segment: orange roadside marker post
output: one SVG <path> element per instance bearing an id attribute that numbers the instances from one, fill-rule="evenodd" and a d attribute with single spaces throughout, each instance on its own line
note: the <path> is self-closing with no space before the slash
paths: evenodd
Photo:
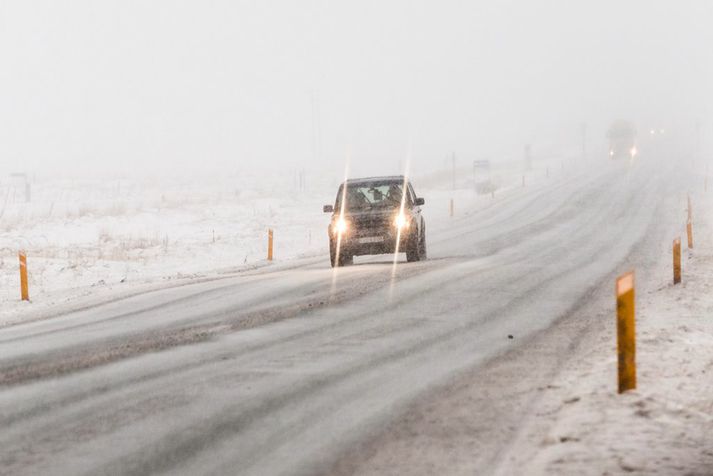
<path id="1" fill-rule="evenodd" d="M 692 223 L 692 207 L 690 195 L 689 193 L 687 196 L 687 221 L 686 225 L 687 239 L 688 248 L 691 249 L 693 248 Z"/>
<path id="2" fill-rule="evenodd" d="M 618 392 L 622 393 L 636 388 L 635 337 L 635 285 L 634 272 L 632 271 L 617 278 L 616 285 L 617 315 L 617 340 L 618 362 Z"/>
<path id="3" fill-rule="evenodd" d="M 26 251 L 19 251 L 20 274 L 21 294 L 21 299 L 24 301 L 29 301 L 28 276 Z"/>
<path id="4" fill-rule="evenodd" d="M 679 284 L 681 281 L 681 241 L 679 236 L 673 242 L 673 280 L 674 284 Z"/>
<path id="5" fill-rule="evenodd" d="M 274 242 L 273 235 L 273 230 L 269 228 L 268 233 L 268 245 L 267 260 L 272 262 L 273 258 L 273 240 Z"/>

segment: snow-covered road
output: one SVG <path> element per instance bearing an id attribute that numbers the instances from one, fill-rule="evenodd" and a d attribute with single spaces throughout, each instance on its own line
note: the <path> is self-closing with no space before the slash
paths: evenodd
<path id="1" fill-rule="evenodd" d="M 393 267 L 387 258 L 360 259 L 355 266 L 331 271 L 326 257 L 301 260 L 280 269 L 263 268 L 225 278 L 155 291 L 86 308 L 65 315 L 0 329 L 0 472 L 11 474 L 102 474 L 162 472 L 190 474 L 311 474 L 355 465 L 334 465 L 349 449 L 377 434 L 418 396 L 510 349 L 566 316 L 602 285 L 602 280 L 628 268 L 634 255 L 647 252 L 651 238 L 678 226 L 678 217 L 671 216 L 666 201 L 676 199 L 681 176 L 669 162 L 652 160 L 630 166 L 606 163 L 599 169 L 559 178 L 451 219 L 439 218 L 428 222 L 429 261 Z"/>

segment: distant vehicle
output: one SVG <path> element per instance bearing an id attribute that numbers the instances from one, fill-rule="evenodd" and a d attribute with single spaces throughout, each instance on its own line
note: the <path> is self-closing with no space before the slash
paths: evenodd
<path id="1" fill-rule="evenodd" d="M 497 188 L 491 176 L 491 164 L 489 160 L 473 160 L 473 168 L 474 184 L 476 193 L 480 195 L 493 193 Z"/>
<path id="2" fill-rule="evenodd" d="M 609 141 L 609 157 L 615 160 L 620 159 L 633 159 L 638 153 L 636 142 L 636 130 L 631 122 L 620 120 L 613 123 L 610 127 L 607 133 L 607 137 Z"/>
<path id="3" fill-rule="evenodd" d="M 326 204 L 322 211 L 333 214 L 328 229 L 330 252 L 331 267 L 353 264 L 353 256 L 392 253 L 405 251 L 408 263 L 426 259 L 426 225 L 420 209 L 426 201 L 416 195 L 411 184 L 402 176 L 389 176 L 355 179 L 349 179 L 340 185 L 334 206 Z"/>

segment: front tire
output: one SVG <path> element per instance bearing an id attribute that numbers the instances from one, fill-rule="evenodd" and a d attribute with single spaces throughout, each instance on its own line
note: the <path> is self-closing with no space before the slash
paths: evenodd
<path id="1" fill-rule="evenodd" d="M 420 233 L 418 237 L 414 243 L 410 243 L 406 251 L 407 262 L 415 262 L 420 261 L 421 257 L 421 236 Z"/>
<path id="2" fill-rule="evenodd" d="M 353 264 L 353 256 L 343 251 L 340 252 L 340 255 L 337 259 L 336 252 L 336 244 L 330 241 L 330 263 L 332 268 L 345 266 Z"/>
<path id="3" fill-rule="evenodd" d="M 419 261 L 426 260 L 427 256 L 426 240 L 425 235 L 425 224 L 422 224 L 421 231 L 416 242 L 410 246 L 406 251 L 407 258 L 407 262 L 414 262 Z"/>
<path id="4" fill-rule="evenodd" d="M 425 222 L 422 226 L 421 237 L 419 245 L 420 247 L 420 260 L 426 260 L 427 258 L 426 232 Z"/>

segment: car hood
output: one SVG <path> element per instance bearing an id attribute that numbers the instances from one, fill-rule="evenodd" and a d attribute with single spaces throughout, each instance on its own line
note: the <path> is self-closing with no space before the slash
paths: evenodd
<path id="1" fill-rule="evenodd" d="M 358 211 L 349 212 L 345 213 L 345 219 L 352 223 L 357 229 L 362 228 L 390 228 L 393 222 L 395 215 L 398 214 L 398 209 L 391 208 L 385 209 Z M 404 213 L 409 213 L 406 209 Z"/>
<path id="2" fill-rule="evenodd" d="M 377 209 L 353 211 L 345 211 L 345 218 L 362 219 L 373 218 L 375 219 L 391 217 L 395 216 L 398 212 L 398 208 L 390 208 L 386 209 Z"/>

